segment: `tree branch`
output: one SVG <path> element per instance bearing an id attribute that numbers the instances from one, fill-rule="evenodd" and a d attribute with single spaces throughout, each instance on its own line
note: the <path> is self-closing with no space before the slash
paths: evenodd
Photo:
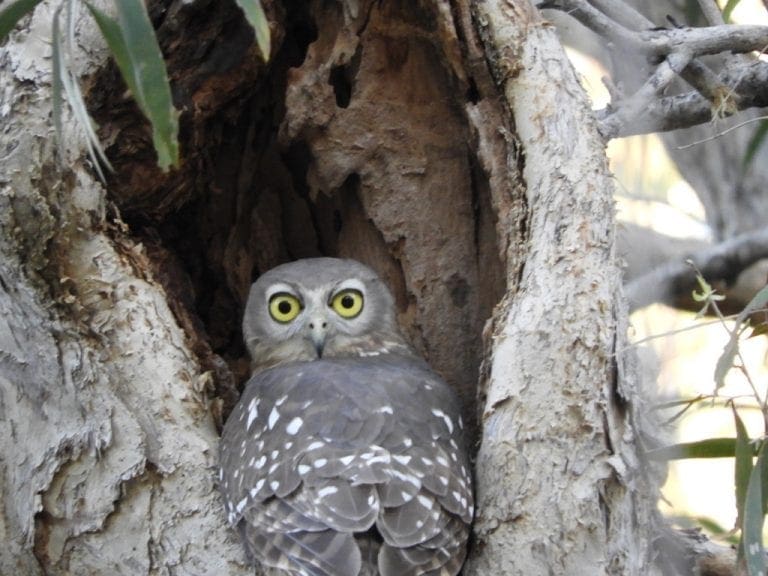
<path id="1" fill-rule="evenodd" d="M 622 49 L 643 55 L 658 63 L 649 77 L 635 93 L 625 98 L 613 98 L 612 104 L 597 113 L 601 132 L 606 139 L 635 134 L 670 130 L 704 123 L 715 117 L 729 116 L 740 110 L 768 105 L 768 72 L 763 62 L 751 61 L 744 57 L 730 63 L 725 73 L 719 76 L 697 58 L 701 56 L 725 53 L 746 53 L 768 49 L 768 26 L 723 24 L 721 15 L 711 0 L 700 0 L 709 21 L 718 23 L 705 27 L 651 28 L 652 23 L 623 3 L 596 0 L 590 3 L 585 0 L 555 0 L 541 3 L 539 7 L 559 10 L 565 12 L 602 37 Z M 676 76 L 680 76 L 697 91 L 660 98 L 663 91 L 670 86 Z"/>
<path id="2" fill-rule="evenodd" d="M 632 310 L 640 308 L 656 302 L 666 303 L 678 308 L 689 309 L 696 308 L 690 295 L 696 287 L 695 274 L 687 261 L 692 261 L 707 281 L 724 291 L 729 287 L 734 287 L 740 274 L 759 261 L 768 258 L 768 228 L 737 236 L 718 245 L 670 261 L 657 267 L 650 272 L 627 283 L 625 289 Z M 749 290 L 752 294 L 766 283 L 766 277 L 757 278 L 757 286 Z M 739 308 L 743 307 L 742 297 L 730 303 Z"/>
<path id="3" fill-rule="evenodd" d="M 768 64 L 759 60 L 724 73 L 720 81 L 720 95 L 726 86 L 733 86 L 733 91 L 728 92 L 730 100 L 727 106 L 722 106 L 716 110 L 713 102 L 703 97 L 700 91 L 693 91 L 683 94 L 666 97 L 650 102 L 648 106 L 641 114 L 621 125 L 614 137 L 623 137 L 638 134 L 669 131 L 709 122 L 716 116 L 726 117 L 737 111 L 768 106 Z M 599 122 L 605 122 L 617 112 L 608 107 L 596 112 Z"/>

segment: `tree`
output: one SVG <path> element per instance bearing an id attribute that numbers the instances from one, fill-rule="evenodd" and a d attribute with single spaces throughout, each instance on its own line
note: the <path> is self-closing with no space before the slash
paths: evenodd
<path id="1" fill-rule="evenodd" d="M 478 512 L 468 573 L 656 574 L 656 473 L 643 458 L 641 431 L 645 414 L 633 358 L 625 349 L 625 316 L 615 247 L 612 184 L 597 123 L 551 25 L 529 1 L 263 1 L 272 29 L 272 60 L 264 64 L 246 22 L 234 2 L 152 2 L 150 11 L 169 70 L 180 119 L 181 166 L 164 174 L 156 167 L 149 127 L 127 95 L 92 21 L 83 14 L 72 21 L 80 51 L 73 63 L 114 171 L 100 184 L 77 129 L 66 123 L 62 148 L 54 148 L 50 120 L 49 28 L 54 7 L 43 2 L 0 51 L 4 125 L 0 209 L 0 387 L 3 507 L 0 524 L 7 545 L 0 554 L 2 573 L 249 574 L 236 535 L 227 528 L 215 484 L 217 430 L 248 370 L 238 328 L 248 287 L 256 275 L 285 260 L 322 254 L 354 257 L 369 263 L 385 277 L 396 295 L 402 325 L 431 363 L 460 392 L 479 444 L 476 467 Z"/>

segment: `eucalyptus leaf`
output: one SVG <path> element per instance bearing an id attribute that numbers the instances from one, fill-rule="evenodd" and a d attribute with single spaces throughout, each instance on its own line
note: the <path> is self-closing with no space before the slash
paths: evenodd
<path id="1" fill-rule="evenodd" d="M 736 407 L 732 407 L 734 417 L 736 432 L 735 455 L 734 476 L 737 511 L 737 522 L 740 523 L 744 516 L 744 506 L 748 484 L 753 467 L 753 448 L 750 443 L 750 440 L 744 424 L 735 408 Z"/>
<path id="2" fill-rule="evenodd" d="M 4 40 L 9 33 L 24 16 L 32 12 L 37 5 L 42 1 L 40 0 L 17 0 L 10 3 L 0 10 L 0 41 Z"/>
<path id="3" fill-rule="evenodd" d="M 170 87 L 165 65 L 151 21 L 142 0 L 121 0 L 116 3 L 117 19 L 111 17 L 90 3 L 86 4 L 98 25 L 114 57 L 122 76 L 141 110 L 151 123 L 153 144 L 158 157 L 158 165 L 164 171 L 179 163 L 178 132 L 178 113 L 173 106 Z"/>
<path id="4" fill-rule="evenodd" d="M 762 120 L 754 131 L 747 145 L 746 151 L 742 161 L 742 169 L 746 171 L 746 170 L 755 158 L 757 152 L 760 148 L 768 135 L 768 120 Z"/>
<path id="5" fill-rule="evenodd" d="M 763 490 L 766 453 L 766 444 L 764 443 L 758 455 L 758 460 L 750 475 L 745 498 L 744 509 L 744 514 L 741 526 L 742 530 L 741 547 L 747 574 L 751 576 L 765 576 L 765 553 L 762 538 L 762 530 L 764 521 L 763 496 Z"/>
<path id="6" fill-rule="evenodd" d="M 261 0 L 236 0 L 237 5 L 241 8 L 244 13 L 247 20 L 254 30 L 257 44 L 265 62 L 269 62 L 271 45 L 271 37 L 269 23 L 260 1 Z"/>
<path id="7" fill-rule="evenodd" d="M 710 438 L 703 440 L 685 443 L 680 443 L 652 450 L 646 452 L 646 456 L 652 459 L 659 460 L 668 460 L 702 458 L 713 458 L 734 457 L 736 449 L 737 438 Z"/>
<path id="8" fill-rule="evenodd" d="M 734 360 L 739 350 L 738 338 L 741 332 L 741 327 L 747 320 L 752 313 L 764 307 L 768 304 L 768 285 L 756 293 L 755 295 L 739 314 L 735 321 L 735 325 L 730 334 L 730 338 L 724 347 L 723 351 L 716 364 L 714 378 L 716 387 L 715 393 L 724 385 L 724 378 L 733 366 Z"/>
<path id="9" fill-rule="evenodd" d="M 73 0 L 65 0 L 56 11 L 54 24 L 55 28 L 60 25 L 58 21 L 63 9 L 66 20 L 65 34 L 58 34 L 56 49 L 58 80 L 64 92 L 77 124 L 84 132 L 88 154 L 101 180 L 106 181 L 101 166 L 105 166 L 111 170 L 112 168 L 103 150 L 96 134 L 95 125 L 87 110 L 80 86 L 67 67 L 66 56 L 74 42 Z M 59 126 L 59 131 L 63 127 Z"/>

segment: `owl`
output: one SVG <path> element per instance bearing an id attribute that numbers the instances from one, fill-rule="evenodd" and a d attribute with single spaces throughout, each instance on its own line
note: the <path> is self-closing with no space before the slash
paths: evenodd
<path id="1" fill-rule="evenodd" d="M 454 392 L 412 349 L 397 327 L 393 297 L 374 271 L 353 260 L 315 258 L 282 265 L 262 275 L 251 287 L 243 322 L 244 339 L 252 361 L 252 375 L 224 427 L 221 440 L 219 482 L 229 523 L 238 528 L 249 560 L 259 562 L 271 574 L 331 576 L 381 575 L 385 576 L 456 575 L 463 563 L 473 508 L 471 475 L 463 438 L 464 427 Z"/>

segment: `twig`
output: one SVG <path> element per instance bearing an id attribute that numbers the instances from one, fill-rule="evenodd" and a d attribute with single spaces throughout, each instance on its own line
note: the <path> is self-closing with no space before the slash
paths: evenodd
<path id="1" fill-rule="evenodd" d="M 748 124 L 759 121 L 768 120 L 768 115 L 752 118 L 737 124 L 719 132 L 709 137 L 676 147 L 677 150 L 684 150 L 701 144 L 710 141 L 714 140 Z"/>

